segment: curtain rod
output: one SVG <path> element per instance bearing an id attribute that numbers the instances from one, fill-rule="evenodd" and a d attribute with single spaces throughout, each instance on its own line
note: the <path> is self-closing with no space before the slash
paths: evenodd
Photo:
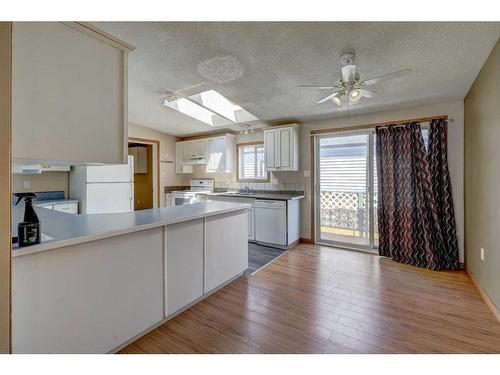
<path id="1" fill-rule="evenodd" d="M 311 136 L 326 133 L 330 133 L 344 131 L 354 130 L 369 129 L 373 129 L 377 127 L 382 127 L 392 125 L 403 125 L 407 123 L 417 122 L 418 123 L 429 122 L 436 119 L 444 119 L 447 124 L 453 122 L 453 119 L 448 119 L 448 115 L 439 115 L 441 116 L 427 117 L 403 120 L 393 121 L 389 121 L 380 123 L 360 125 L 354 125 L 342 127 L 325 129 L 320 129 L 311 131 Z"/>

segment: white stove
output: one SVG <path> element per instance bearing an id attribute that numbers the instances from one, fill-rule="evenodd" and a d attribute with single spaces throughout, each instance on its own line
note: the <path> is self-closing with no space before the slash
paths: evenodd
<path id="1" fill-rule="evenodd" d="M 214 191 L 214 179 L 190 179 L 190 189 L 188 190 L 176 191 L 172 192 L 173 204 L 175 206 L 186 204 L 190 204 L 195 203 L 200 201 L 199 194 L 206 193 L 210 193 Z"/>

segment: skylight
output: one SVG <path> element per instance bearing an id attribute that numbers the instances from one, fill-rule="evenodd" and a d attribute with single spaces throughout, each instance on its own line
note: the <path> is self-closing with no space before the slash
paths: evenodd
<path id="1" fill-rule="evenodd" d="M 229 100 L 215 90 L 211 90 L 192 95 L 186 98 L 182 98 L 171 101 L 164 100 L 163 104 L 175 110 L 205 123 L 213 127 L 224 126 L 246 122 L 255 121 L 259 119 L 247 111 L 240 106 Z"/>

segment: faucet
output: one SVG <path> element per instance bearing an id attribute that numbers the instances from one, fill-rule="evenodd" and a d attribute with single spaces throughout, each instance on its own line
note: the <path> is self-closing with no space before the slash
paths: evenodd
<path id="1" fill-rule="evenodd" d="M 248 194 L 250 190 L 249 187 L 249 185 L 246 185 L 245 190 L 246 194 Z"/>

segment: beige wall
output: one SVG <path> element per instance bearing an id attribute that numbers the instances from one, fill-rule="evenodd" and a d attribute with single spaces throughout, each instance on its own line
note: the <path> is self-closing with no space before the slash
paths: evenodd
<path id="1" fill-rule="evenodd" d="M 23 192 L 36 192 L 59 191 L 64 191 L 66 199 L 68 198 L 69 184 L 69 172 L 46 172 L 36 175 L 31 175 L 13 174 L 12 181 L 12 193 Z M 29 188 L 24 188 L 24 182 L 27 181 L 31 184 Z"/>
<path id="2" fill-rule="evenodd" d="M 454 121 L 449 125 L 448 138 L 448 150 L 449 166 L 451 178 L 456 216 L 457 230 L 461 263 L 464 259 L 464 215 L 463 182 L 463 100 L 441 103 L 413 108 L 381 112 L 355 116 L 316 121 L 302 123 L 301 131 L 300 172 L 276 172 L 272 174 L 272 179 L 277 179 L 279 184 L 288 183 L 303 184 L 305 188 L 305 199 L 301 201 L 301 238 L 311 238 L 311 177 L 304 177 L 304 170 L 310 172 L 311 159 L 310 154 L 310 132 L 314 130 L 376 123 L 394 120 L 400 120 L 441 115 L 447 115 Z M 235 181 L 235 174 L 207 174 L 203 172 L 203 166 L 198 166 L 193 174 L 185 175 L 185 181 L 194 177 L 211 177 L 220 180 Z M 236 143 L 242 143 L 257 140 L 263 140 L 263 133 L 261 129 L 249 135 L 241 135 L 237 137 Z"/>
<path id="3" fill-rule="evenodd" d="M 10 189 L 11 183 L 10 179 L 11 173 L 10 169 L 11 163 L 11 23 L 7 22 L 0 22 L 0 353 L 8 353 L 10 350 L 10 314 L 11 248 L 11 193 Z"/>
<path id="4" fill-rule="evenodd" d="M 184 180 L 184 176 L 175 173 L 175 166 L 174 162 L 175 150 L 175 142 L 180 138 L 133 123 L 129 123 L 128 132 L 128 136 L 132 138 L 140 138 L 159 141 L 160 143 L 160 207 L 165 206 L 165 201 L 164 186 L 182 185 Z"/>
<path id="5" fill-rule="evenodd" d="M 482 288 L 495 304 L 500 309 L 500 247 L 498 239 L 500 224 L 500 99 L 499 91 L 500 85 L 500 41 L 496 46 L 489 57 L 475 81 L 465 99 L 465 210 L 466 266 L 478 281 Z M 485 261 L 480 261 L 480 248 L 485 248 Z"/>

